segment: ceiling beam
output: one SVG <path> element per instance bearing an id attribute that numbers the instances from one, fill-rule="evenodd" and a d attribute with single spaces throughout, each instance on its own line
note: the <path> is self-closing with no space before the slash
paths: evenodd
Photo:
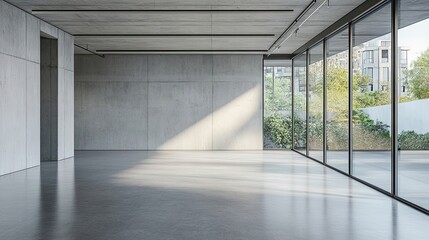
<path id="1" fill-rule="evenodd" d="M 264 55 L 264 60 L 289 60 L 294 59 L 292 58 L 296 55 L 292 54 L 273 54 L 269 55 Z"/>

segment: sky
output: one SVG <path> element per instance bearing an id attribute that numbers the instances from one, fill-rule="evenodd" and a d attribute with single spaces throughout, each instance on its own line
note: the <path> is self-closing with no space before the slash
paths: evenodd
<path id="1" fill-rule="evenodd" d="M 398 46 L 403 47 L 410 49 L 409 54 L 409 64 L 416 60 L 420 54 L 424 51 L 429 48 L 429 18 L 420 22 L 411 25 L 406 27 L 399 30 L 398 39 Z"/>

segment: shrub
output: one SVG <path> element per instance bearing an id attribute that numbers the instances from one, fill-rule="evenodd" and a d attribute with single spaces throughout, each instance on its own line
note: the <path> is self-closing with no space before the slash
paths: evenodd
<path id="1" fill-rule="evenodd" d="M 348 122 L 343 122 L 329 121 L 331 122 L 327 122 L 327 138 L 328 144 L 327 148 L 330 150 L 347 150 L 348 148 Z"/>
<path id="2" fill-rule="evenodd" d="M 295 147 L 299 149 L 301 148 L 305 148 L 307 144 L 306 139 L 306 130 L 307 132 L 305 121 L 304 119 L 297 117 L 295 117 L 294 122 L 294 130 L 295 128 L 294 137 L 294 143 Z"/>
<path id="3" fill-rule="evenodd" d="M 323 123 L 321 119 L 316 117 L 311 117 L 309 120 L 309 137 L 308 141 L 312 149 L 322 149 L 323 147 Z"/>
<path id="4" fill-rule="evenodd" d="M 412 131 L 403 131 L 398 137 L 398 141 L 399 149 L 402 150 L 428 150 L 429 148 L 429 133 L 423 134 L 417 134 L 416 132 Z"/>
<path id="5" fill-rule="evenodd" d="M 354 122 L 353 133 L 353 145 L 355 150 L 389 150 L 391 147 L 389 126 L 381 122 L 377 122 L 369 118 L 367 114 L 360 110 L 354 112 L 353 118 Z M 291 137 L 292 121 L 290 116 L 283 116 L 277 113 L 264 118 L 264 137 L 272 142 L 276 148 L 285 148 L 290 149 L 292 146 Z M 328 141 L 328 150 L 344 150 L 348 149 L 348 122 L 337 122 L 333 121 L 327 123 Z M 423 134 L 418 134 L 413 131 L 403 131 L 398 138 L 399 149 L 404 150 L 429 150 L 429 133 Z M 294 122 L 295 132 L 295 145 L 302 147 L 306 145 L 305 139 L 306 135 L 306 129 L 305 120 L 298 118 Z M 313 137 L 322 138 L 323 134 L 322 120 L 313 119 L 309 124 L 309 130 Z M 313 147 L 322 147 L 320 146 L 315 146 L 313 141 Z"/>
<path id="6" fill-rule="evenodd" d="M 276 113 L 270 116 L 264 118 L 264 137 L 269 139 L 275 144 L 277 148 L 291 148 L 291 132 L 292 126 L 291 117 L 282 116 Z"/>

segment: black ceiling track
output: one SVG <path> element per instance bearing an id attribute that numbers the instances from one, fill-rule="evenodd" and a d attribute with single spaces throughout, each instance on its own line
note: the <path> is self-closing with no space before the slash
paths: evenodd
<path id="1" fill-rule="evenodd" d="M 75 37 L 273 37 L 276 35 L 274 34 L 74 34 Z"/>
<path id="2" fill-rule="evenodd" d="M 73 12 L 77 13 L 82 12 L 293 12 L 293 9 L 121 9 L 65 9 L 48 9 L 44 10 L 40 9 L 41 10 L 32 10 L 32 13 L 36 14 L 38 13 L 61 12 Z"/>
<path id="3" fill-rule="evenodd" d="M 294 27 L 298 22 L 310 9 L 311 8 L 316 4 L 316 0 L 312 0 L 298 16 L 283 32 L 274 42 L 271 46 L 270 45 L 269 51 L 273 49 L 280 40 Z"/>
<path id="4" fill-rule="evenodd" d="M 103 52 L 116 53 L 138 53 L 155 52 L 166 53 L 185 52 L 214 52 L 212 53 L 221 52 L 240 52 L 244 53 L 249 52 L 265 52 L 268 50 L 96 50 L 97 53 Z"/>
<path id="5" fill-rule="evenodd" d="M 83 47 L 77 44 L 75 44 L 73 45 L 88 52 L 97 56 L 102 57 L 100 58 L 105 58 L 105 56 L 103 55 L 88 49 L 88 48 Z"/>

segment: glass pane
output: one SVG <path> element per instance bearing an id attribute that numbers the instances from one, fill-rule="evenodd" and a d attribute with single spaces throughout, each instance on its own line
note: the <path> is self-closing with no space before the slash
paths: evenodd
<path id="1" fill-rule="evenodd" d="M 429 5 L 427 0 L 400 0 L 399 20 L 400 19 L 398 38 L 398 51 L 399 55 L 398 70 L 398 88 L 399 92 L 398 119 L 399 169 L 399 196 L 417 204 L 425 208 L 429 208 L 429 18 Z"/>
<path id="2" fill-rule="evenodd" d="M 319 161 L 323 161 L 323 69 L 324 65 L 323 54 L 323 43 L 321 43 L 309 50 L 308 83 L 309 90 L 308 91 L 308 119 L 309 129 L 308 140 L 309 156 Z"/>
<path id="3" fill-rule="evenodd" d="M 348 90 L 348 63 L 349 59 L 348 54 L 348 29 L 340 32 L 326 41 L 327 47 L 327 75 L 326 79 L 327 103 L 327 124 L 326 128 L 327 140 L 327 163 L 345 172 L 348 172 L 348 148 L 349 141 L 348 124 L 349 114 L 348 101 L 349 97 Z"/>
<path id="4" fill-rule="evenodd" d="M 293 62 L 294 80 L 294 118 L 294 149 L 303 153 L 306 154 L 307 143 L 306 132 L 306 54 L 304 53 L 294 58 Z"/>
<path id="5" fill-rule="evenodd" d="M 291 149 L 291 134 L 292 122 L 291 115 L 292 93 L 291 89 L 292 85 L 291 78 L 292 77 L 291 60 L 285 60 L 283 61 L 265 61 L 264 66 L 264 148 L 273 149 Z"/>
<path id="6" fill-rule="evenodd" d="M 353 139 L 353 174 L 357 177 L 390 192 L 391 180 L 391 126 L 391 88 L 390 77 L 383 78 L 383 69 L 387 67 L 389 75 L 391 70 L 390 59 L 384 58 L 391 55 L 391 4 L 385 6 L 353 25 Z M 373 51 L 373 62 L 367 59 L 371 54 L 367 55 L 363 53 L 369 51 Z"/>

